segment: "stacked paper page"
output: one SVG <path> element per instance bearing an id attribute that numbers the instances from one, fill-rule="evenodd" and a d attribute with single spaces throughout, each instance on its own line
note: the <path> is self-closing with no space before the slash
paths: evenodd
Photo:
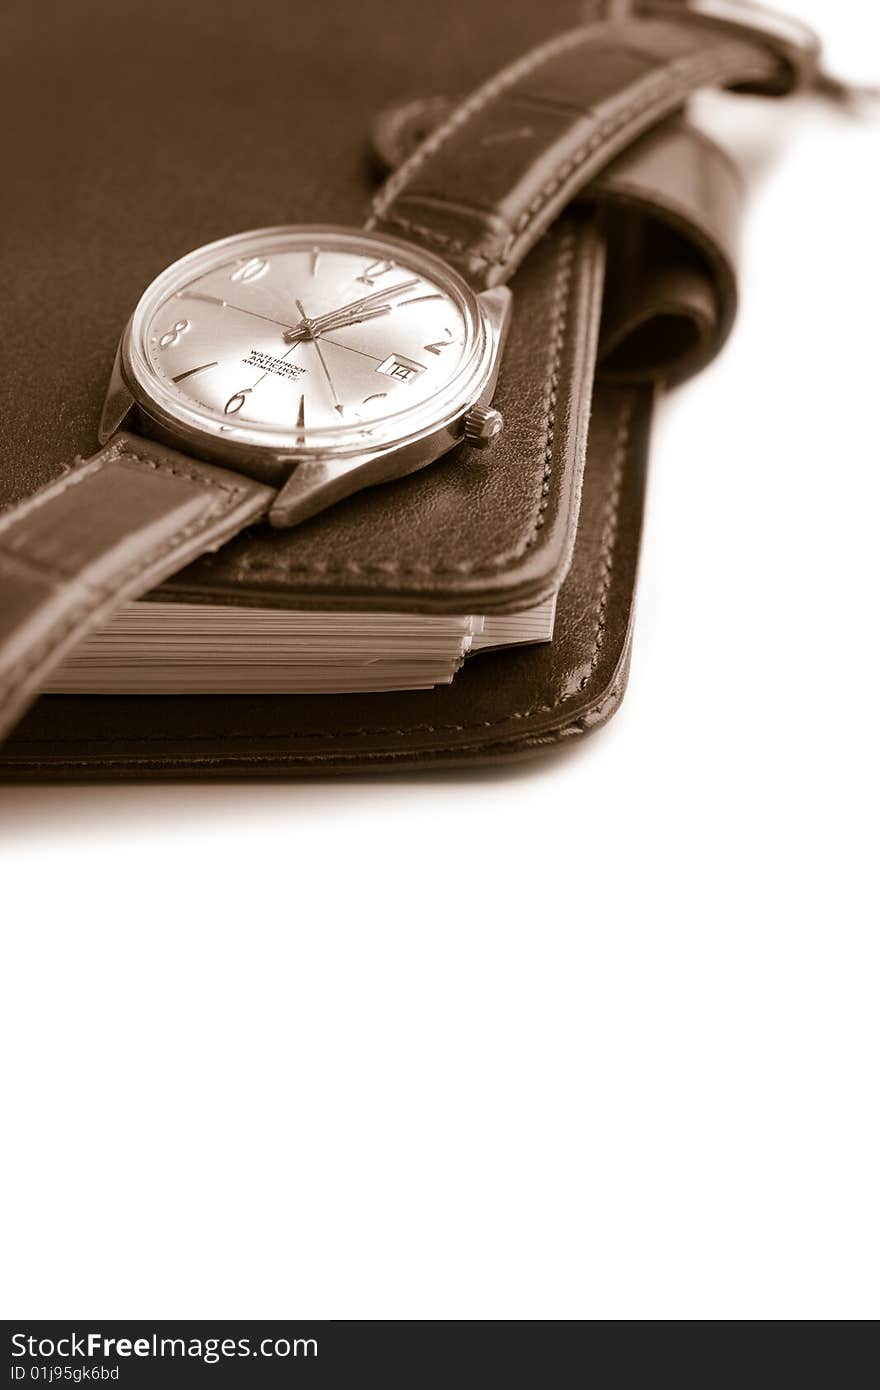
<path id="1" fill-rule="evenodd" d="M 122 606 L 112 619 L 80 644 L 57 670 L 46 688 L 48 693 L 331 693 L 423 689 L 450 682 L 468 654 L 499 646 L 548 641 L 552 636 L 555 598 L 522 613 L 498 616 L 309 611 L 135 601 Z"/>

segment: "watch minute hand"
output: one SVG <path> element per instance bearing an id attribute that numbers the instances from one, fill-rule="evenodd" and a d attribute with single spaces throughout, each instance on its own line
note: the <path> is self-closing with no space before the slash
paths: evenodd
<path id="1" fill-rule="evenodd" d="M 309 325 L 312 331 L 319 331 L 340 315 L 347 315 L 356 311 L 370 307 L 415 286 L 420 283 L 418 277 L 383 290 L 375 292 L 358 300 L 342 306 L 326 314 L 311 320 Z"/>
<path id="2" fill-rule="evenodd" d="M 340 311 L 332 315 L 324 315 L 320 321 L 306 320 L 284 334 L 285 342 L 292 343 L 315 340 L 329 332 L 386 315 L 392 311 L 393 305 L 381 305 L 358 314 Z"/>
<path id="3" fill-rule="evenodd" d="M 382 305 L 360 314 L 339 314 L 328 321 L 324 321 L 313 327 L 313 331 L 317 337 L 325 332 L 367 321 L 375 318 L 384 316 L 391 312 L 393 305 Z"/>

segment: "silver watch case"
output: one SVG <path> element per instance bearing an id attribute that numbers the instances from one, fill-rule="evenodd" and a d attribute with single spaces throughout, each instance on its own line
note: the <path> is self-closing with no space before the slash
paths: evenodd
<path id="1" fill-rule="evenodd" d="M 436 275 L 451 285 L 467 306 L 474 328 L 474 352 L 462 379 L 401 422 L 400 432 L 376 443 L 331 438 L 316 447 L 246 441 L 224 435 L 191 412 L 169 409 L 139 353 L 136 332 L 139 318 L 163 292 L 165 280 L 190 262 L 197 268 L 198 258 L 223 249 L 247 255 L 250 243 L 258 244 L 268 236 L 302 231 L 316 237 L 362 235 L 346 227 L 297 227 L 265 229 L 233 236 L 202 247 L 167 268 L 149 286 L 123 332 L 116 355 L 99 428 L 100 442 L 105 444 L 119 429 L 130 429 L 201 458 L 227 466 L 280 489 L 268 517 L 273 526 L 293 526 L 362 488 L 405 476 L 429 465 L 463 440 L 469 412 L 492 401 L 512 305 L 512 295 L 505 286 L 475 293 L 456 271 L 439 258 L 418 248 L 418 257 Z M 412 256 L 414 247 L 398 238 L 362 233 L 365 243 Z"/>

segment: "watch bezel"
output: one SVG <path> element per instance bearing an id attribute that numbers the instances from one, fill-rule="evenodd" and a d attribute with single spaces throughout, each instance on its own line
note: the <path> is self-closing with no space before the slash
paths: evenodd
<path id="1" fill-rule="evenodd" d="M 203 453 L 233 458 L 237 456 L 294 463 L 304 459 L 361 457 L 404 447 L 451 426 L 483 393 L 493 370 L 494 342 L 483 304 L 461 275 L 438 256 L 399 238 L 331 224 L 290 224 L 241 232 L 204 244 L 168 265 L 143 292 L 122 338 L 120 360 L 123 377 L 138 407 L 166 434 Z M 297 438 L 296 429 L 239 422 L 232 428 L 209 410 L 176 391 L 156 372 L 147 354 L 147 334 L 154 315 L 168 297 L 222 257 L 246 259 L 255 253 L 267 254 L 278 242 L 289 246 L 292 239 L 362 252 L 374 259 L 383 254 L 430 277 L 456 304 L 465 325 L 464 349 L 455 375 L 429 399 L 378 420 L 310 430 L 306 443 Z"/>

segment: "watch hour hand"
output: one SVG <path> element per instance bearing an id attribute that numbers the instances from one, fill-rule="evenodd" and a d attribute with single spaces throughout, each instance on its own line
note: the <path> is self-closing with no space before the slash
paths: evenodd
<path id="1" fill-rule="evenodd" d="M 367 310 L 374 306 L 385 306 L 388 299 L 420 283 L 418 279 L 414 278 L 363 297 L 317 318 L 308 320 L 308 328 L 311 334 L 322 331 L 326 327 L 335 326 L 335 322 L 341 317 L 347 317 L 361 310 Z"/>
<path id="2" fill-rule="evenodd" d="M 316 339 L 325 333 L 387 315 L 392 311 L 393 305 L 382 305 L 359 314 L 344 315 L 341 313 L 335 317 L 326 316 L 320 321 L 310 321 L 291 330 L 284 335 L 284 340 L 289 343 L 294 343 Z"/>

